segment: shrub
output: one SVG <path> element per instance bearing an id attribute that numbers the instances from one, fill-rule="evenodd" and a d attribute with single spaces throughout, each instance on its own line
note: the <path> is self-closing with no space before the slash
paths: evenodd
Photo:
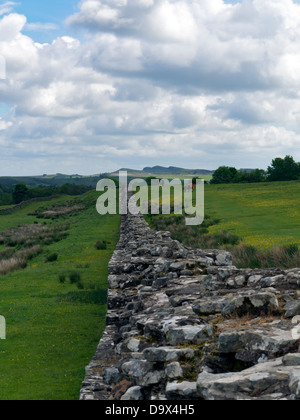
<path id="1" fill-rule="evenodd" d="M 53 262 L 57 261 L 58 257 L 58 254 L 56 253 L 52 253 L 54 254 L 50 254 L 49 257 L 48 255 L 45 262 Z"/>
<path id="2" fill-rule="evenodd" d="M 26 268 L 27 264 L 26 260 L 19 259 L 15 257 L 13 257 L 7 260 L 4 260 L 0 262 L 0 274 L 3 275 L 7 274 L 18 269 L 22 269 Z"/>
<path id="3" fill-rule="evenodd" d="M 71 284 L 76 284 L 81 282 L 82 281 L 81 276 L 79 272 L 75 272 L 75 271 L 70 274 L 69 279 Z"/>
<path id="4" fill-rule="evenodd" d="M 107 242 L 105 241 L 97 241 L 95 245 L 95 248 L 98 250 L 106 250 L 107 248 Z"/>
<path id="5" fill-rule="evenodd" d="M 59 281 L 62 285 L 63 284 L 66 282 L 66 275 L 64 274 L 60 274 L 59 277 Z"/>
<path id="6" fill-rule="evenodd" d="M 5 249 L 4 251 L 0 252 L 0 261 L 3 260 L 5 260 L 11 258 L 14 254 L 14 250 L 12 249 Z"/>
<path id="7" fill-rule="evenodd" d="M 15 257 L 20 258 L 18 259 L 30 260 L 34 258 L 42 252 L 42 248 L 40 245 L 36 245 L 32 247 L 24 250 L 21 250 L 15 253 Z"/>
<path id="8" fill-rule="evenodd" d="M 6 245 L 8 247 L 13 247 L 17 246 L 28 247 L 39 244 L 50 244 L 54 242 L 57 242 L 66 238 L 68 234 L 67 230 L 70 226 L 66 224 L 62 224 L 55 226 L 49 226 L 42 224 L 31 224 L 33 225 L 20 226 L 16 228 L 9 229 L 5 231 L 0 233 L 0 244 Z"/>
<path id="9" fill-rule="evenodd" d="M 81 292 L 83 291 L 70 292 L 65 295 L 61 295 L 60 297 L 62 302 L 74 302 L 79 303 L 92 304 L 105 305 L 107 302 L 107 291 L 105 290 L 97 290 L 93 291 L 87 291 Z"/>

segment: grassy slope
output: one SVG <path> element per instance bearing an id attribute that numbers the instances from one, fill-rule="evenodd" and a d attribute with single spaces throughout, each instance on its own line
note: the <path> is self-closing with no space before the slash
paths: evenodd
<path id="1" fill-rule="evenodd" d="M 33 260 L 26 270 L 0 277 L 0 314 L 5 316 L 7 324 L 7 341 L 0 341 L 0 400 L 62 399 L 66 400 L 78 399 L 80 386 L 84 376 L 84 368 L 91 360 L 104 327 L 106 310 L 106 306 L 92 303 L 81 303 L 68 299 L 68 293 L 75 292 L 75 297 L 85 296 L 86 291 L 79 291 L 76 286 L 69 283 L 60 284 L 57 277 L 61 273 L 68 273 L 74 270 L 80 272 L 84 282 L 97 284 L 98 288 L 106 291 L 107 265 L 118 239 L 119 231 L 119 216 L 99 216 L 93 206 L 68 219 L 70 226 L 68 239 L 44 248 L 50 252 L 57 252 L 59 256 L 58 262 L 45 264 L 45 253 Z M 27 215 L 47 203 L 53 203 L 69 200 L 69 196 L 46 202 L 34 203 L 10 215 L 0 216 L 0 231 L 21 224 L 30 224 L 37 220 L 34 216 Z M 99 240 L 106 240 L 110 242 L 107 250 L 97 251 L 93 245 Z M 86 200 L 96 199 L 96 194 L 92 192 L 85 195 Z M 77 268 L 84 267 L 87 263 L 89 268 Z"/>
<path id="2" fill-rule="evenodd" d="M 281 182 L 261 184 L 242 184 L 220 185 L 209 185 L 205 186 L 205 210 L 208 215 L 222 219 L 221 223 L 210 228 L 210 233 L 214 233 L 224 230 L 234 233 L 243 238 L 244 243 L 263 249 L 269 248 L 276 244 L 284 245 L 294 243 L 300 244 L 300 181 L 293 182 Z"/>

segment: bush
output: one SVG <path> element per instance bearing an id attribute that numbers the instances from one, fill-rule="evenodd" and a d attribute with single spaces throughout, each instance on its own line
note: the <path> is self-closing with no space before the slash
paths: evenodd
<path id="1" fill-rule="evenodd" d="M 58 254 L 56 253 L 54 253 L 48 256 L 47 257 L 45 262 L 53 262 L 57 261 L 58 257 Z"/>
<path id="2" fill-rule="evenodd" d="M 60 274 L 59 277 L 59 281 L 62 285 L 63 284 L 66 282 L 66 275 L 64 274 Z"/>
<path id="3" fill-rule="evenodd" d="M 62 224 L 54 226 L 49 226 L 42 224 L 31 224 L 33 225 L 20 226 L 16 228 L 12 228 L 7 230 L 0 233 L 0 244 L 5 245 L 8 247 L 22 246 L 23 247 L 30 247 L 33 245 L 42 244 L 49 244 L 60 241 L 66 238 L 68 234 L 67 230 L 70 226 L 66 224 Z"/>
<path id="4" fill-rule="evenodd" d="M 97 241 L 95 245 L 95 248 L 98 250 L 106 250 L 107 248 L 107 242 L 105 241 Z"/>
<path id="5" fill-rule="evenodd" d="M 70 292 L 65 295 L 61 295 L 60 297 L 63 302 L 72 302 L 90 304 L 105 305 L 107 302 L 107 291 L 105 290 L 96 290 L 94 291 L 87 291 L 81 292 L 83 291 Z"/>
<path id="6" fill-rule="evenodd" d="M 14 250 L 12 249 L 5 249 L 4 251 L 0 252 L 0 261 L 2 260 L 6 260 L 10 258 L 14 255 Z"/>
<path id="7" fill-rule="evenodd" d="M 42 247 L 39 245 L 38 245 L 33 246 L 33 247 L 22 250 L 19 251 L 15 253 L 15 257 L 19 258 L 20 259 L 30 260 L 42 253 Z"/>
<path id="8" fill-rule="evenodd" d="M 3 275 L 7 274 L 11 272 L 19 269 L 23 269 L 27 267 L 27 264 L 26 260 L 19 259 L 14 257 L 11 258 L 7 260 L 4 260 L 0 262 L 0 274 Z"/>
<path id="9" fill-rule="evenodd" d="M 81 282 L 82 281 L 81 276 L 79 272 L 72 272 L 69 277 L 70 283 L 73 284 L 77 284 Z"/>

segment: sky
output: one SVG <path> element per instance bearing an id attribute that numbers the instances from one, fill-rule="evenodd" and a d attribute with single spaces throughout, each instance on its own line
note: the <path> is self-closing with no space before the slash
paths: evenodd
<path id="1" fill-rule="evenodd" d="M 136 169 L 156 165 L 211 169 L 224 165 L 240 168 L 266 168 L 275 157 L 283 157 L 289 154 L 300 160 L 300 3 L 294 0 L 81 0 L 55 0 L 48 2 L 33 0 L 0 1 L 0 176 L 63 173 L 97 174 L 126 167 Z"/>

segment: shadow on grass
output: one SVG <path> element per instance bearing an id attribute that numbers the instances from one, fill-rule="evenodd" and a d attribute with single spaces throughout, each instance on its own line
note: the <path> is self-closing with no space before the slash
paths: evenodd
<path id="1" fill-rule="evenodd" d="M 102 305 L 106 305 L 107 303 L 107 291 L 105 290 L 97 290 L 93 291 L 78 291 L 70 292 L 66 294 L 59 295 L 58 297 L 59 301 L 75 303 L 93 304 Z"/>

